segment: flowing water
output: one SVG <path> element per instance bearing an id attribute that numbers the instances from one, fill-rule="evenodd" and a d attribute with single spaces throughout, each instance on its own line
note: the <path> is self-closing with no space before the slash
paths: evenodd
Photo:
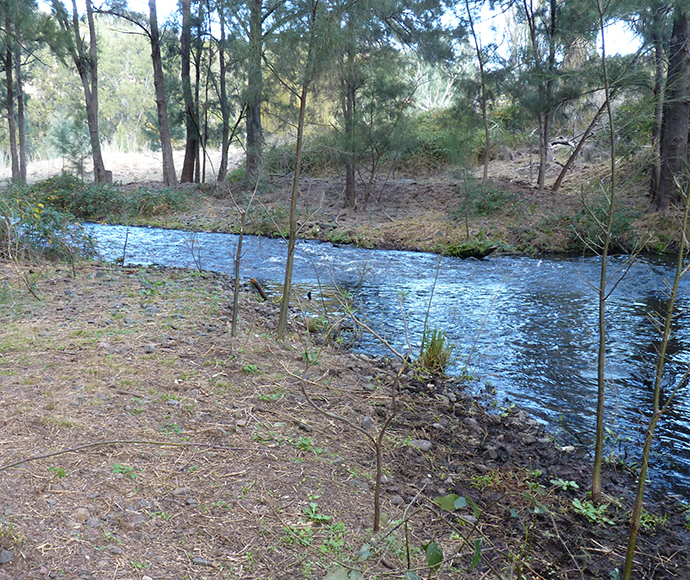
<path id="1" fill-rule="evenodd" d="M 597 352 L 598 346 L 596 287 L 599 279 L 600 261 L 597 257 L 559 257 L 537 258 L 506 256 L 482 260 L 445 258 L 423 253 L 360 249 L 310 241 L 298 241 L 293 276 L 296 294 L 304 296 L 311 291 L 315 312 L 324 304 L 334 305 L 334 288 L 346 289 L 371 324 L 399 351 L 406 351 L 406 325 L 409 338 L 417 347 L 425 326 L 441 329 L 456 346 L 453 372 L 472 375 L 481 388 L 492 392 L 500 406 L 514 403 L 548 424 L 553 432 L 566 432 L 572 440 L 591 445 L 596 403 Z M 673 266 L 643 257 L 634 264 L 613 291 L 607 305 L 607 412 L 610 451 L 629 462 L 635 461 L 651 410 L 654 373 L 659 336 L 650 320 L 651 314 L 664 312 L 666 283 L 672 282 Z M 91 225 L 86 227 L 97 240 L 100 256 L 111 261 L 125 257 L 125 264 L 155 264 L 232 272 L 237 237 L 229 234 L 196 233 L 148 228 Z M 656 486 L 690 499 L 690 387 L 679 393 L 668 415 L 662 419 L 658 429 L 653 470 Z M 281 240 L 246 236 L 241 267 L 243 281 L 254 276 L 276 293 L 284 275 L 286 244 Z M 670 351 L 672 358 L 664 385 L 666 395 L 690 363 L 690 280 L 682 282 Z M 379 342 L 365 336 L 357 348 L 379 354 L 388 354 Z M 625 258 L 612 257 L 609 272 L 626 266 Z"/>

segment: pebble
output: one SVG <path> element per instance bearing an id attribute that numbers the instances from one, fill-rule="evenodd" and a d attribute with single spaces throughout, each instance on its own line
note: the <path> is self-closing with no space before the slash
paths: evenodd
<path id="1" fill-rule="evenodd" d="M 3 549 L 0 553 L 0 563 L 1 563 L 5 564 L 10 562 L 13 556 L 13 552 L 9 551 L 10 550 Z"/>
<path id="2" fill-rule="evenodd" d="M 180 405 L 180 402 L 175 399 L 168 399 L 167 401 L 167 405 L 171 406 L 175 406 Z"/>
<path id="3" fill-rule="evenodd" d="M 429 451 L 433 448 L 433 444 L 427 440 L 419 439 L 421 440 L 413 440 L 409 442 L 410 446 L 421 450 L 422 451 Z"/>
<path id="4" fill-rule="evenodd" d="M 391 496 L 391 501 L 396 505 L 401 505 L 405 502 L 404 501 L 403 497 L 397 494 L 395 494 Z"/>
<path id="5" fill-rule="evenodd" d="M 73 514 L 73 518 L 78 521 L 84 522 L 88 520 L 90 517 L 89 511 L 85 508 L 81 507 L 76 509 Z"/>
<path id="6" fill-rule="evenodd" d="M 361 420 L 361 425 L 363 429 L 367 430 L 371 429 L 372 425 L 372 421 L 370 417 L 366 416 Z"/>
<path id="7" fill-rule="evenodd" d="M 210 561 L 204 558 L 198 557 L 194 558 L 193 557 L 192 563 L 196 565 L 204 566 L 213 567 L 213 563 Z"/>
<path id="8" fill-rule="evenodd" d="M 180 487 L 173 490 L 172 495 L 176 496 L 187 495 L 191 493 L 191 489 L 188 487 Z"/>

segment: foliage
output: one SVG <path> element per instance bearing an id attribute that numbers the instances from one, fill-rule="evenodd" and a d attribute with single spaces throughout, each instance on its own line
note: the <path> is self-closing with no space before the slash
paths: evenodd
<path id="1" fill-rule="evenodd" d="M 453 359 L 453 353 L 455 346 L 447 340 L 445 334 L 437 328 L 432 331 L 424 333 L 419 355 L 415 362 L 418 367 L 433 375 L 443 375 L 448 369 Z"/>
<path id="2" fill-rule="evenodd" d="M 601 246 L 605 231 L 602 225 L 607 223 L 608 206 L 604 201 L 595 205 L 587 206 L 571 219 L 571 226 L 573 233 L 573 245 L 582 251 L 597 252 Z M 634 221 L 641 216 L 635 209 L 624 207 L 616 207 L 614 213 L 611 228 L 611 238 L 610 243 L 611 251 L 627 253 L 633 249 L 638 242 L 638 238 L 633 227 Z"/>
<path id="3" fill-rule="evenodd" d="M 151 189 L 144 187 L 138 187 L 128 190 L 111 185 L 86 183 L 69 174 L 64 173 L 34 184 L 31 188 L 31 195 L 45 205 L 80 219 L 95 221 L 115 221 L 133 217 L 148 217 L 184 208 L 187 202 L 186 195 L 182 192 L 171 188 Z"/>
<path id="4" fill-rule="evenodd" d="M 93 253 L 93 241 L 71 215 L 47 204 L 32 190 L 18 183 L 0 193 L 0 248 L 0 256 L 12 259 L 19 259 L 27 257 L 43 256 L 54 259 L 73 258 L 75 254 L 88 255 Z"/>
<path id="5" fill-rule="evenodd" d="M 469 216 L 487 216 L 502 212 L 512 214 L 519 211 L 519 197 L 514 193 L 500 189 L 493 185 L 488 185 L 484 187 L 476 180 L 468 180 L 464 188 L 464 198 L 462 203 L 459 208 L 451 212 L 451 219 L 459 221 L 464 219 L 466 215 Z"/>
<path id="6" fill-rule="evenodd" d="M 583 516 L 592 523 L 600 525 L 614 525 L 615 523 L 607 514 L 608 505 L 602 504 L 596 506 L 589 500 L 585 500 L 581 501 L 577 498 L 572 500 L 572 504 L 576 513 Z"/>
<path id="7" fill-rule="evenodd" d="M 477 131 L 478 119 L 471 109 L 455 107 L 450 109 L 436 110 L 420 114 L 412 119 L 407 125 L 398 167 L 405 172 L 437 172 L 454 162 L 464 164 L 470 160 L 476 158 L 482 145 L 481 134 Z"/>

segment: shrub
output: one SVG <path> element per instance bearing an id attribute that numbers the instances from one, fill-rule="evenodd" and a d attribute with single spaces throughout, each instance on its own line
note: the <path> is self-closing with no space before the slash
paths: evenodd
<path id="1" fill-rule="evenodd" d="M 81 226 L 74 221 L 72 216 L 38 201 L 32 191 L 23 186 L 13 186 L 0 195 L 0 255 L 7 259 L 19 259 L 40 256 L 52 258 L 73 258 L 75 254 L 88 255 L 93 254 L 94 243 L 91 237 L 87 235 Z"/>
<path id="2" fill-rule="evenodd" d="M 172 188 L 152 189 L 140 187 L 129 190 L 106 184 L 87 184 L 69 174 L 62 174 L 39 182 L 32 186 L 30 191 L 32 198 L 59 211 L 67 213 L 79 219 L 94 221 L 116 221 L 132 217 L 151 216 L 183 208 L 186 204 L 186 194 Z"/>

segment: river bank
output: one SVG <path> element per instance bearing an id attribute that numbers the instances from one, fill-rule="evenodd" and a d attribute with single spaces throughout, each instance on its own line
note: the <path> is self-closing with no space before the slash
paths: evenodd
<path id="1" fill-rule="evenodd" d="M 2 466 L 23 458 L 44 457 L 0 472 L 1 578 L 133 578 L 178 579 L 183 572 L 194 578 L 322 578 L 340 564 L 361 570 L 365 576 L 401 576 L 408 567 L 427 574 L 425 545 L 434 540 L 444 555 L 437 577 L 484 578 L 528 574 L 534 578 L 606 578 L 622 563 L 633 484 L 631 474 L 616 462 L 605 466 L 606 511 L 594 516 L 576 505 L 587 506 L 589 462 L 577 457 L 526 414 L 512 407 L 489 415 L 456 381 L 426 377 L 412 370 L 401 375 L 395 413 L 383 438 L 382 531 L 372 533 L 374 455 L 359 427 L 376 436 L 393 413 L 391 394 L 398 367 L 327 344 L 306 328 L 317 329 L 296 310 L 287 338 L 276 341 L 277 306 L 246 292 L 241 297 L 239 336 L 230 336 L 230 284 L 226 277 L 176 269 L 132 268 L 85 264 L 72 270 L 62 265 L 1 263 L 2 334 L 0 368 L 3 436 Z M 647 506 L 635 573 L 644 578 L 690 577 L 686 514 L 671 502 Z M 467 506 L 444 511 L 433 499 L 453 495 L 466 498 Z M 309 405 L 309 398 L 332 415 L 323 416 Z M 298 379 L 311 364 L 306 384 Z M 473 568 L 471 559 L 480 551 L 481 559 Z"/>
<path id="2" fill-rule="evenodd" d="M 483 189 L 475 177 L 453 170 L 430 176 L 396 176 L 359 185 L 357 209 L 345 208 L 341 176 L 305 176 L 301 179 L 298 203 L 299 237 L 368 248 L 409 250 L 459 255 L 484 255 L 490 251 L 536 254 L 553 253 L 593 253 L 597 248 L 602 235 L 599 220 L 603 220 L 605 208 L 605 168 L 590 164 L 573 173 L 558 193 L 537 190 L 528 177 L 529 160 L 518 156 L 511 161 L 494 161 L 491 166 L 489 185 Z M 643 182 L 637 178 L 633 168 L 628 168 L 628 176 L 621 180 L 617 194 L 612 244 L 614 251 L 626 253 L 638 246 L 649 252 L 670 252 L 675 246 L 677 229 L 674 215 L 661 215 L 653 211 Z M 254 189 L 254 184 L 230 183 L 222 186 L 190 187 L 193 192 L 190 210 L 136 222 L 168 228 L 234 233 L 240 229 L 241 218 Z M 292 176 L 273 176 L 260 182 L 256 196 L 246 216 L 245 231 L 252 234 L 280 236 L 287 233 Z M 558 167 L 553 165 L 548 177 L 555 179 Z"/>

